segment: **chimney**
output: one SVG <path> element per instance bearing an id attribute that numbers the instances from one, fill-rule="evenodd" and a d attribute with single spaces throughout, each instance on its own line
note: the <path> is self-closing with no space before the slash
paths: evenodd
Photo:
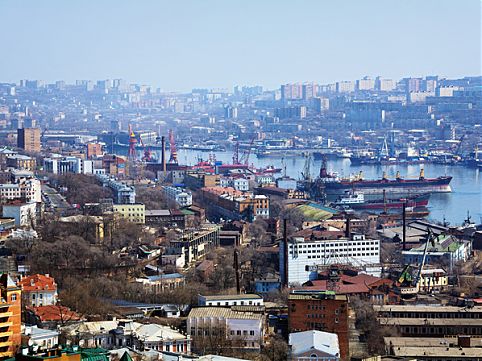
<path id="1" fill-rule="evenodd" d="M 239 263 L 239 258 L 238 251 L 235 247 L 234 254 L 234 263 L 236 282 L 236 286 L 237 294 L 239 294 L 241 293 L 240 282 Z"/>
<path id="2" fill-rule="evenodd" d="M 404 201 L 402 205 L 403 208 L 402 213 L 402 250 L 406 250 L 406 207 L 407 205 L 405 201 Z"/>
<path id="3" fill-rule="evenodd" d="M 288 287 L 288 246 L 287 225 L 287 218 L 283 219 L 283 243 L 284 253 L 283 251 L 284 259 L 284 287 Z"/>
<path id="4" fill-rule="evenodd" d="M 161 155 L 162 171 L 165 172 L 166 172 L 166 166 L 165 149 L 165 136 L 162 136 L 161 139 Z"/>
<path id="5" fill-rule="evenodd" d="M 350 214 L 346 213 L 346 224 L 345 233 L 345 237 L 349 239 L 351 238 L 351 225 Z"/>
<path id="6" fill-rule="evenodd" d="M 461 347 L 466 348 L 470 348 L 471 346 L 471 336 L 467 335 L 458 335 L 458 346 Z"/>

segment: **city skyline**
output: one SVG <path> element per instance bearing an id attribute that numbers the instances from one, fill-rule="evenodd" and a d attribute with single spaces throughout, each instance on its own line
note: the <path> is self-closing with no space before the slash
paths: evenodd
<path id="1" fill-rule="evenodd" d="M 144 2 L 140 7 L 128 2 L 103 1 L 99 4 L 62 3 L 54 1 L 42 2 L 41 6 L 32 1 L 28 7 L 9 1 L 0 2 L 0 10 L 5 16 L 5 29 L 11 29 L 12 36 L 6 36 L 3 42 L 11 55 L 0 58 L 1 77 L 3 81 L 17 82 L 21 79 L 40 79 L 50 82 L 61 80 L 123 78 L 136 83 L 151 84 L 166 91 L 186 91 L 196 87 L 231 88 L 236 85 L 257 84 L 272 89 L 282 84 L 310 81 L 321 83 L 359 79 L 366 75 L 397 79 L 409 76 L 417 77 L 436 74 L 447 78 L 480 74 L 480 0 L 460 3 L 451 1 L 397 2 L 388 4 L 378 1 L 357 2 L 344 0 L 344 5 L 303 1 L 301 6 L 283 2 L 230 2 L 208 1 L 201 5 L 191 1 L 171 3 Z M 18 18 L 23 19 L 22 26 L 17 25 Z"/>

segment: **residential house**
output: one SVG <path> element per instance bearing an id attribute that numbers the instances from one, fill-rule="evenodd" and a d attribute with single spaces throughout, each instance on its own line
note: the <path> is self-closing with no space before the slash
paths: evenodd
<path id="1" fill-rule="evenodd" d="M 26 306 L 32 306 L 34 307 L 48 305 L 55 305 L 57 302 L 57 285 L 54 279 L 48 275 L 35 274 L 30 276 L 24 277 L 18 282 L 22 290 L 22 300 Z"/>
<path id="2" fill-rule="evenodd" d="M 234 295 L 214 295 L 210 296 L 198 295 L 198 306 L 215 306 L 219 307 L 228 306 L 264 306 L 264 301 L 262 297 L 256 294 L 238 294 Z"/>
<path id="3" fill-rule="evenodd" d="M 115 319 L 111 321 L 83 322 L 67 326 L 61 329 L 71 337 L 78 337 L 84 347 L 101 347 L 107 349 L 115 349 L 123 347 L 129 347 L 135 350 L 149 350 L 185 353 L 189 354 L 191 351 L 191 339 L 187 337 L 171 327 L 157 324 L 143 324 L 130 320 L 121 320 Z"/>
<path id="4" fill-rule="evenodd" d="M 213 339 L 219 344 L 224 344 L 227 348 L 259 351 L 263 343 L 264 336 L 265 318 L 263 314 L 252 312 L 236 311 L 232 309 L 223 307 L 199 307 L 191 310 L 187 319 L 187 329 L 188 335 L 193 339 L 193 349 L 198 350 L 203 350 Z"/>
<path id="5" fill-rule="evenodd" d="M 142 284 L 144 288 L 148 289 L 152 292 L 157 293 L 161 293 L 168 290 L 172 290 L 181 287 L 185 286 L 185 276 L 176 272 L 171 274 L 163 274 L 152 276 L 148 276 L 140 278 L 136 278 L 136 282 Z"/>

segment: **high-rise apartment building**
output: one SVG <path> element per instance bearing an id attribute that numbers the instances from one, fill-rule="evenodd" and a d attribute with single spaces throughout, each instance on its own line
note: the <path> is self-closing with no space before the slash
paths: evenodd
<path id="1" fill-rule="evenodd" d="M 29 152 L 40 152 L 41 148 L 41 139 L 40 141 L 41 135 L 40 128 L 23 128 L 17 130 L 17 146 L 20 148 L 25 150 Z"/>
<path id="2" fill-rule="evenodd" d="M 357 80 L 357 90 L 362 91 L 369 90 L 373 90 L 375 87 L 375 80 L 368 77 L 364 77 L 363 79 Z"/>
<path id="3" fill-rule="evenodd" d="M 299 83 L 295 83 L 297 84 L 287 84 L 281 85 L 281 96 L 282 100 L 289 100 L 302 99 L 303 93 L 303 88 L 301 84 Z"/>
<path id="4" fill-rule="evenodd" d="M 21 290 L 7 273 L 0 276 L 0 360 L 14 356 L 18 348 L 21 344 Z"/>
<path id="5" fill-rule="evenodd" d="M 306 83 L 302 85 L 302 97 L 304 100 L 308 100 L 313 98 L 317 96 L 318 89 L 318 85 L 315 83 Z"/>
<path id="6" fill-rule="evenodd" d="M 391 91 L 395 89 L 396 87 L 396 82 L 392 79 L 387 79 L 379 77 L 377 77 L 375 81 L 375 89 L 381 91 Z"/>
<path id="7" fill-rule="evenodd" d="M 355 82 L 353 81 L 341 81 L 336 83 L 336 92 L 341 93 L 347 93 L 354 92 L 355 90 Z"/>

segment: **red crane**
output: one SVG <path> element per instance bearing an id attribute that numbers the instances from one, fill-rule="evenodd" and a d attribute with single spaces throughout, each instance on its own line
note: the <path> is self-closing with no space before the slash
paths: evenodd
<path id="1" fill-rule="evenodd" d="M 170 152 L 170 156 L 169 163 L 173 164 L 177 164 L 178 163 L 177 154 L 177 149 L 175 141 L 174 133 L 172 129 L 170 129 L 169 132 L 169 140 Z"/>
<path id="2" fill-rule="evenodd" d="M 249 159 L 251 152 L 252 147 L 256 138 L 256 134 L 255 136 L 253 136 L 251 140 L 247 150 L 246 149 L 241 157 L 240 163 L 242 164 L 249 165 Z"/>

